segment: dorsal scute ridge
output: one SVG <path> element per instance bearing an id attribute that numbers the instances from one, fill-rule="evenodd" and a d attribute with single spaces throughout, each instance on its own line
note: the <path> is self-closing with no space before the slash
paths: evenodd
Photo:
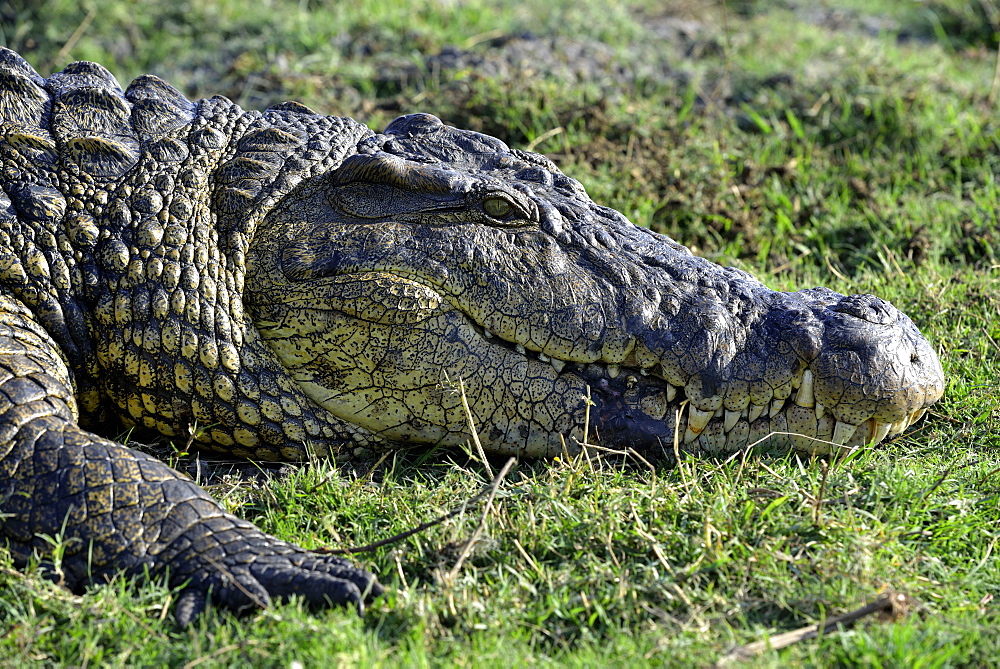
<path id="1" fill-rule="evenodd" d="M 69 65 L 62 71 L 52 75 L 44 84 L 53 99 L 51 130 L 62 147 L 61 156 L 64 164 L 76 166 L 81 172 L 100 180 L 117 179 L 137 163 L 140 156 L 140 141 L 132 125 L 132 108 L 118 82 L 110 72 L 96 63 L 81 61 Z"/>
<path id="2" fill-rule="evenodd" d="M 44 87 L 45 81 L 26 61 L 13 51 L 0 46 L 0 126 L 5 134 L 13 130 L 28 135 L 47 136 L 51 113 L 51 97 Z"/>
<path id="3" fill-rule="evenodd" d="M 47 80 L 49 85 L 57 87 L 65 86 L 73 88 L 87 86 L 116 89 L 120 95 L 123 92 L 117 79 L 105 68 L 97 63 L 86 61 L 77 61 L 67 65 L 62 71 L 54 74 Z"/>
<path id="4" fill-rule="evenodd" d="M 211 180 L 218 186 L 213 198 L 213 209 L 218 217 L 219 228 L 223 233 L 220 243 L 225 251 L 242 257 L 258 223 L 285 196 L 304 179 L 339 166 L 346 156 L 357 151 L 357 146 L 373 133 L 368 127 L 351 119 L 332 116 L 321 116 L 273 108 L 262 113 L 248 113 L 243 117 L 251 122 L 239 130 L 233 142 L 235 153 L 217 168 Z"/>
<path id="5" fill-rule="evenodd" d="M 44 78 L 36 72 L 32 66 L 18 54 L 14 51 L 5 47 L 0 47 L 0 72 L 8 72 L 12 74 L 18 74 L 30 80 L 39 85 L 44 84 Z"/>
<path id="6" fill-rule="evenodd" d="M 134 129 L 145 140 L 158 139 L 190 124 L 196 113 L 197 105 L 189 100 L 177 89 L 158 77 L 151 75 L 144 75 L 135 79 L 125 92 L 125 97 L 132 105 L 132 120 Z"/>

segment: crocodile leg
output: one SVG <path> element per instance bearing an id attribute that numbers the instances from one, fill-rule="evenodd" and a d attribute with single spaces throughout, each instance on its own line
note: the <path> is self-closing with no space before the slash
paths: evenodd
<path id="1" fill-rule="evenodd" d="M 91 582 L 105 580 L 117 573 L 166 575 L 170 586 L 184 588 L 177 610 L 178 621 L 185 625 L 204 608 L 207 599 L 236 611 L 265 607 L 273 600 L 300 593 L 313 605 L 350 604 L 362 611 L 365 600 L 383 591 L 373 575 L 339 558 L 315 554 L 262 533 L 252 524 L 225 512 L 204 490 L 162 462 L 79 428 L 70 374 L 59 350 L 22 304 L 8 296 L 0 295 L 0 472 L 0 546 L 6 545 L 20 566 L 37 556 L 50 575 L 78 591 Z M 65 551 L 58 560 L 53 556 L 53 540 L 61 541 Z"/>

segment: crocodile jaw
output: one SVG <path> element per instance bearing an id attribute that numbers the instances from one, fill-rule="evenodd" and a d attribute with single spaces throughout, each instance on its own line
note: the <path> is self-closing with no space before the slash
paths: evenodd
<path id="1" fill-rule="evenodd" d="M 471 430 L 454 385 L 461 379 L 472 408 L 472 421 L 488 451 L 553 456 L 569 444 L 591 442 L 633 447 L 654 454 L 675 448 L 722 454 L 754 444 L 818 452 L 880 440 L 901 431 L 942 395 L 944 377 L 933 349 L 904 315 L 876 297 L 840 295 L 824 289 L 777 294 L 743 271 L 716 266 L 669 239 L 633 225 L 619 213 L 593 204 L 579 186 L 541 158 L 512 153 L 496 139 L 448 128 L 424 116 L 396 121 L 368 154 L 349 157 L 343 168 L 297 188 L 260 226 L 247 259 L 247 305 L 255 323 L 290 374 L 320 406 L 391 441 L 455 444 L 463 442 Z M 511 226 L 486 220 L 470 206 L 470 197 L 484 190 L 504 189 L 528 219 Z"/>
<path id="2" fill-rule="evenodd" d="M 685 386 L 669 384 L 663 362 L 638 366 L 640 358 L 648 363 L 651 334 L 618 363 L 565 361 L 505 340 L 475 323 L 433 288 L 391 273 L 375 271 L 337 276 L 272 292 L 282 299 L 256 305 L 257 326 L 291 376 L 315 402 L 337 416 L 372 431 L 386 441 L 459 446 L 468 439 L 471 427 L 460 393 L 465 394 L 478 435 L 489 452 L 544 457 L 576 450 L 585 443 L 636 449 L 649 458 L 669 457 L 679 451 L 722 456 L 754 445 L 763 450 L 793 450 L 821 453 L 878 442 L 897 434 L 916 421 L 941 394 L 941 369 L 932 349 L 903 315 L 891 310 L 901 322 L 884 324 L 886 341 L 854 341 L 850 336 L 868 328 L 831 327 L 818 355 L 773 394 L 749 384 L 741 398 L 738 384 L 718 384 L 715 396 L 706 396 L 703 379 L 693 376 Z M 886 369 L 902 369 L 902 379 L 884 373 L 881 390 L 872 378 L 848 391 L 838 380 L 864 370 L 852 368 L 862 354 Z M 840 321 L 857 317 L 829 310 Z M 840 305 L 824 292 L 825 301 Z"/>
<path id="3" fill-rule="evenodd" d="M 316 403 L 338 417 L 367 429 L 388 443 L 420 443 L 459 447 L 469 439 L 470 423 L 465 404 L 469 404 L 474 426 L 491 453 L 549 457 L 560 452 L 561 434 L 572 444 L 583 439 L 586 383 L 574 374 L 559 375 L 551 365 L 530 360 L 512 347 L 501 346 L 483 336 L 482 331 L 431 288 L 388 273 L 373 272 L 338 276 L 336 280 L 319 282 L 324 298 L 317 300 L 315 286 L 296 286 L 283 292 L 281 300 L 254 304 L 256 326 L 277 356 L 288 374 Z"/>
<path id="4" fill-rule="evenodd" d="M 824 288 L 792 293 L 773 293 L 769 308 L 742 332 L 743 346 L 723 363 L 686 373 L 655 333 L 641 334 L 627 362 L 639 363 L 639 375 L 626 375 L 627 365 L 610 365 L 611 374 L 602 375 L 600 367 L 592 366 L 591 373 L 595 394 L 596 432 L 610 443 L 633 444 L 642 449 L 679 450 L 716 454 L 732 453 L 749 445 L 821 453 L 878 442 L 903 432 L 943 395 L 943 373 L 935 351 L 906 316 L 881 299 L 868 295 L 843 296 Z M 644 380 L 652 377 L 671 380 L 663 390 Z M 684 351 L 691 345 L 670 337 L 674 348 Z"/>

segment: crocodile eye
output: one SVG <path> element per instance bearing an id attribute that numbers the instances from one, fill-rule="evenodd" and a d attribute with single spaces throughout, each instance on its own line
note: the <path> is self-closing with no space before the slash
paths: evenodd
<path id="1" fill-rule="evenodd" d="M 514 207 L 508 200 L 498 197 L 491 197 L 486 199 L 482 203 L 483 209 L 487 215 L 493 218 L 502 219 L 506 217 L 513 211 Z"/>

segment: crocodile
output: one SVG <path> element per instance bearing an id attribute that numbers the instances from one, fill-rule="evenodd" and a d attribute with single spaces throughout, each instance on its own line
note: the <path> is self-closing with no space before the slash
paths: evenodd
<path id="1" fill-rule="evenodd" d="M 101 65 L 78 61 L 45 79 L 15 52 L 0 48 L 0 540 L 19 567 L 34 562 L 75 591 L 118 574 L 161 577 L 180 592 L 176 618 L 185 624 L 212 602 L 235 611 L 250 610 L 296 594 L 315 604 L 363 606 L 383 590 L 374 575 L 344 560 L 281 541 L 227 512 L 189 478 L 119 440 L 125 430 L 194 442 L 201 449 L 259 460 L 360 459 L 400 444 L 461 446 L 474 434 L 488 453 L 544 458 L 596 445 L 666 462 L 681 451 L 719 457 L 754 445 L 817 453 L 881 442 L 916 421 L 943 393 L 943 375 L 935 351 L 905 314 L 874 295 L 841 295 L 826 288 L 777 293 L 740 269 L 720 266 L 592 201 L 581 186 L 543 156 L 510 148 L 497 138 L 455 128 L 426 113 L 400 117 L 379 133 L 349 118 L 321 115 L 294 101 L 251 112 L 220 96 L 194 102 L 154 75 L 139 76 L 125 91 Z"/>

